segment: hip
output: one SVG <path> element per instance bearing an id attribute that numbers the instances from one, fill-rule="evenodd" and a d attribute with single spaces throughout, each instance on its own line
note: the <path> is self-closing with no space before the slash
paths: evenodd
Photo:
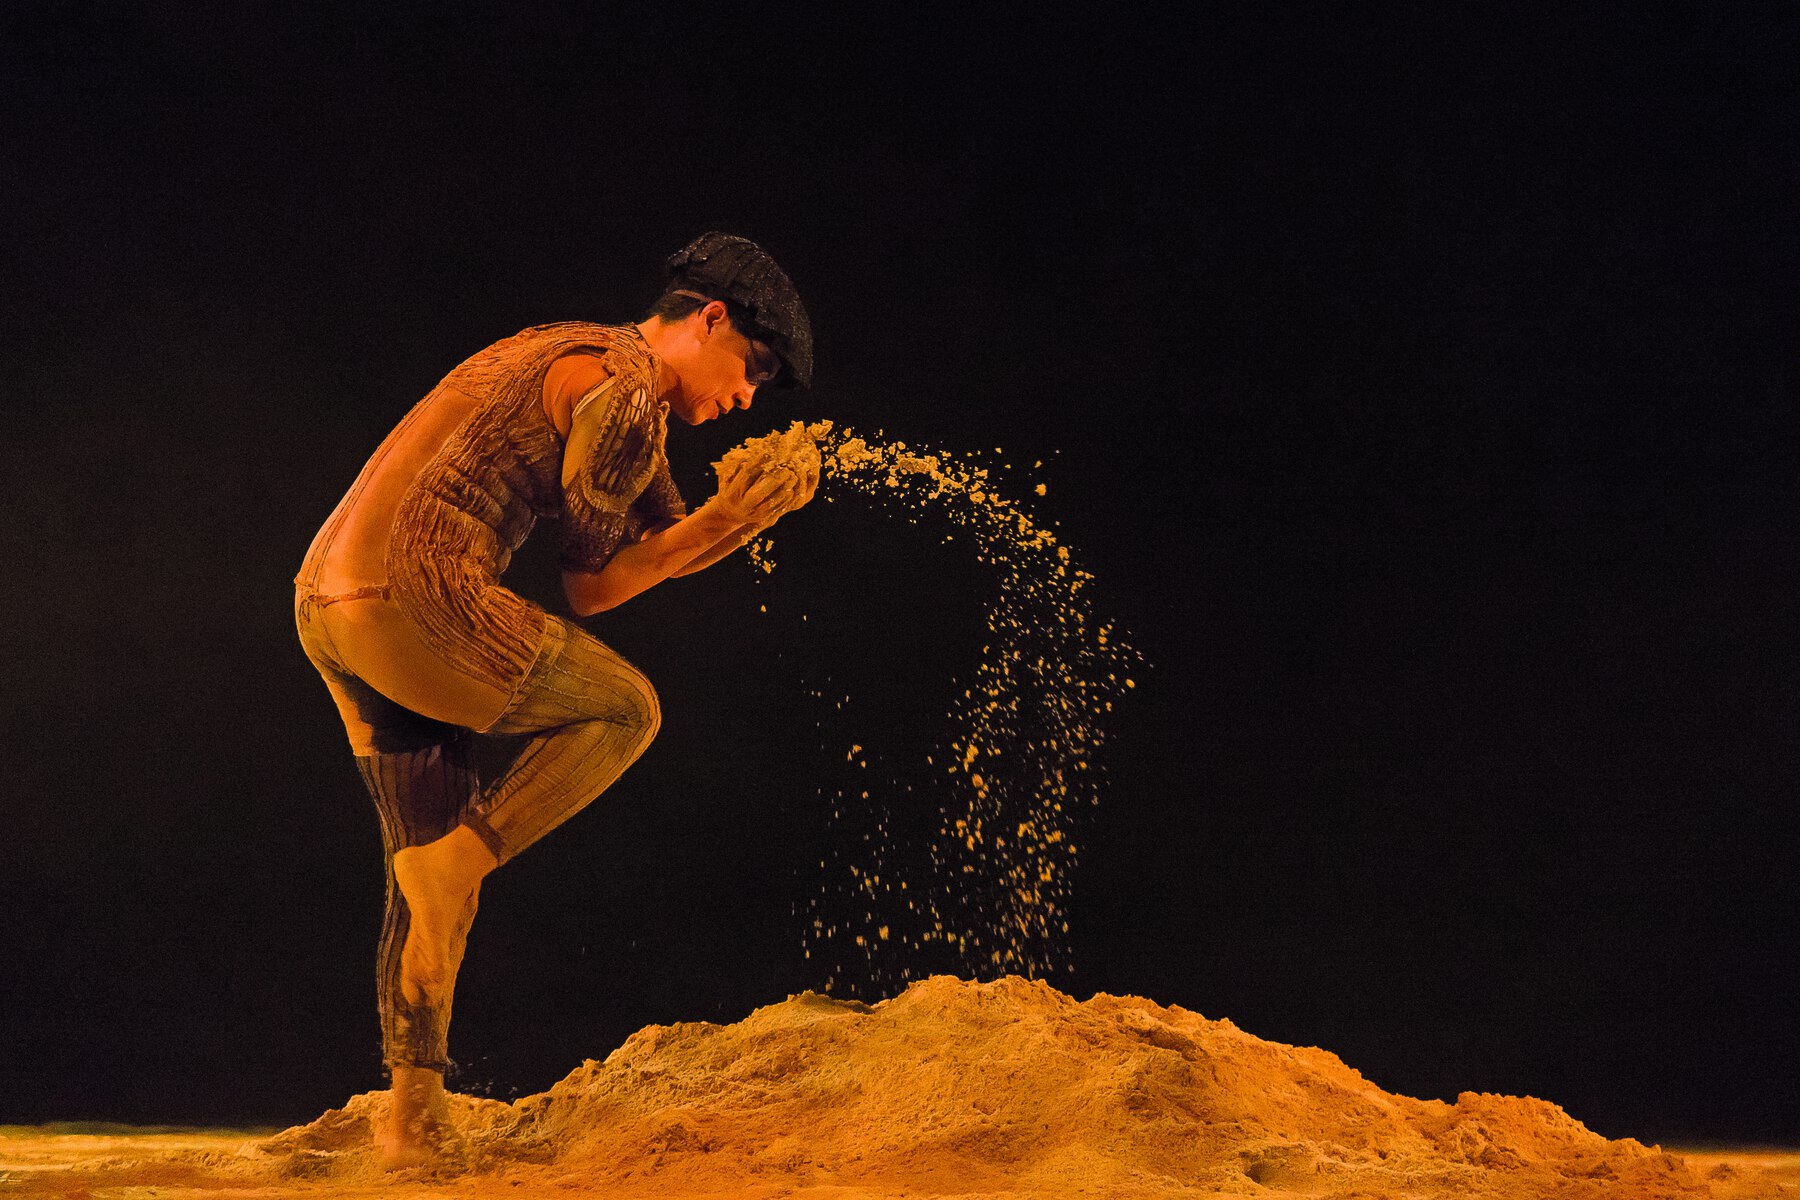
<path id="1" fill-rule="evenodd" d="M 479 730 L 490 725 L 512 705 L 524 680 L 542 651 L 549 614 L 497 585 L 465 596 L 418 595 L 389 583 L 325 595 L 303 584 L 296 585 L 295 620 L 302 649 L 324 676 L 358 680 L 405 707 L 442 721 Z"/>

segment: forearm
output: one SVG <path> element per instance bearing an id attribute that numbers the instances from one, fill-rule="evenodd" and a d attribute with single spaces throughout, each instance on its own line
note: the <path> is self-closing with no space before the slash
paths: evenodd
<path id="1" fill-rule="evenodd" d="M 711 501 L 670 527 L 620 549 L 600 572 L 564 571 L 564 592 L 577 615 L 585 616 L 614 607 L 670 577 L 695 569 L 691 564 L 705 556 L 720 557 L 741 542 L 740 531 L 749 528 L 737 515 L 722 511 Z"/>
<path id="2" fill-rule="evenodd" d="M 746 522 L 736 526 L 732 531 L 673 573 L 676 577 L 692 574 L 711 566 L 746 544 L 754 538 L 762 527 L 753 522 Z"/>

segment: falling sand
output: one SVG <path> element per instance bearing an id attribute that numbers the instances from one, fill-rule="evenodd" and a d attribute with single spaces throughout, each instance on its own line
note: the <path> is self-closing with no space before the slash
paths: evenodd
<path id="1" fill-rule="evenodd" d="M 821 783 L 819 817 L 832 839 L 803 918 L 804 953 L 825 990 L 874 1000 L 934 971 L 981 979 L 1009 973 L 1055 979 L 1068 975 L 1068 906 L 1084 818 L 1098 801 L 1104 768 L 1097 758 L 1116 704 L 1138 685 L 1130 672 L 1144 663 L 1117 622 L 1096 610 L 1092 576 L 1028 505 L 1008 494 L 1013 473 L 1002 455 L 986 466 L 974 456 L 859 435 L 829 422 L 796 423 L 728 454 L 794 470 L 821 469 L 826 501 L 853 500 L 936 531 L 960 547 L 982 575 L 982 643 L 972 663 L 941 663 L 945 677 L 955 673 L 955 696 L 935 737 L 900 754 L 883 753 L 886 730 L 870 729 L 842 741 L 835 752 L 861 774 L 851 786 Z M 752 543 L 750 559 L 764 574 L 775 571 L 773 538 Z"/>
<path id="2" fill-rule="evenodd" d="M 1097 996 L 1080 1003 L 1040 982 L 1011 977 L 984 984 L 934 976 L 873 1007 L 804 993 L 730 1024 L 688 1023 L 643 1028 L 602 1061 L 588 1061 L 546 1092 L 509 1103 L 455 1096 L 456 1131 L 437 1170 L 380 1175 L 369 1138 L 387 1095 L 370 1092 L 304 1126 L 261 1140 L 197 1139 L 132 1158 L 127 1146 L 74 1163 L 0 1139 L 0 1167 L 18 1195 L 156 1196 L 164 1200 L 233 1196 L 538 1197 L 581 1195 L 668 1200 L 721 1197 L 857 1200 L 876 1197 L 1306 1197 L 1374 1200 L 1752 1198 L 1792 1195 L 1800 1173 L 1794 1156 L 1681 1155 L 1596 1135 L 1551 1103 L 1467 1092 L 1452 1103 L 1390 1095 L 1326 1051 L 1264 1042 L 1226 1022 L 1132 997 Z"/>

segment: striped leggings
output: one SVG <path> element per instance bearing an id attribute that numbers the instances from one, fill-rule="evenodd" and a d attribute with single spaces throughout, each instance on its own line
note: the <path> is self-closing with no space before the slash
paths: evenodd
<path id="1" fill-rule="evenodd" d="M 468 826 L 503 864 L 580 810 L 614 782 L 651 742 L 661 722 L 656 696 L 647 679 L 610 648 L 567 621 L 547 613 L 543 645 L 532 668 L 495 719 L 449 701 L 435 713 L 417 710 L 438 707 L 409 691 L 410 709 L 377 690 L 355 672 L 385 622 L 395 619 L 393 605 L 383 597 L 323 598 L 302 589 L 297 598 L 296 617 L 303 648 L 324 679 L 344 719 L 362 776 L 378 812 L 386 866 L 386 906 L 376 963 L 385 1064 L 448 1070 L 449 990 L 436 1006 L 407 1004 L 400 988 L 400 958 L 409 925 L 407 907 L 395 881 L 392 864 L 396 851 L 442 838 L 459 824 Z M 503 775 L 482 786 L 470 755 L 476 730 L 488 734 L 525 736 L 524 746 Z M 422 678 L 445 666 L 415 655 Z"/>

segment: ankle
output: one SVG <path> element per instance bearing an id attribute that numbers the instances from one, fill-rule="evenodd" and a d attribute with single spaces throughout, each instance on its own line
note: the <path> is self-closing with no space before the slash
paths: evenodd
<path id="1" fill-rule="evenodd" d="M 404 1092 L 409 1095 L 426 1095 L 443 1093 L 443 1071 L 432 1068 L 404 1065 L 395 1065 L 390 1068 L 390 1076 L 393 1090 Z"/>
<path id="2" fill-rule="evenodd" d="M 449 834 L 426 844 L 401 849 L 395 855 L 394 868 L 402 890 L 417 911 L 419 905 L 458 900 L 478 890 L 481 883 L 497 864 L 497 860 L 482 841 L 465 827 L 460 826 Z"/>
<path id="3" fill-rule="evenodd" d="M 498 865 L 498 860 L 478 835 L 464 825 L 459 825 L 448 833 L 432 841 L 400 849 L 395 856 L 397 866 L 463 887 L 471 887 L 477 884 Z"/>
<path id="4" fill-rule="evenodd" d="M 456 875 L 477 884 L 498 866 L 498 859 L 483 839 L 467 825 L 460 824 L 432 845 L 442 847 Z"/>
<path id="5" fill-rule="evenodd" d="M 442 1071 L 412 1066 L 393 1066 L 391 1070 L 391 1089 L 396 1107 L 394 1115 L 403 1120 L 439 1113 L 444 1107 L 446 1095 Z"/>

